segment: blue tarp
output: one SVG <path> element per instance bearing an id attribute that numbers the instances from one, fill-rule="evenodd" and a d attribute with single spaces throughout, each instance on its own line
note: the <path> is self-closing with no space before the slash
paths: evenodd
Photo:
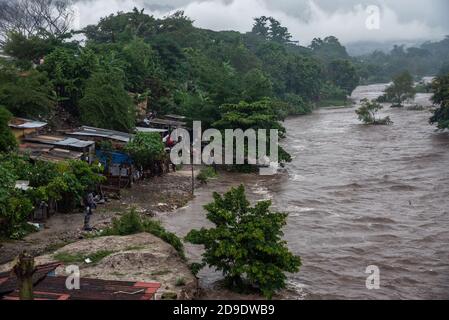
<path id="1" fill-rule="evenodd" d="M 106 169 L 108 164 L 109 163 L 113 164 L 126 165 L 131 165 L 133 162 L 130 156 L 124 153 L 118 152 L 106 152 L 99 150 L 96 151 L 96 156 L 97 158 L 102 164 Z"/>

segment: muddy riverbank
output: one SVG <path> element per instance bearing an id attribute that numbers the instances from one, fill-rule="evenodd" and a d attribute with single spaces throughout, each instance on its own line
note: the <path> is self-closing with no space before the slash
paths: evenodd
<path id="1" fill-rule="evenodd" d="M 134 207 L 142 215 L 151 217 L 159 213 L 166 212 L 170 212 L 184 206 L 192 198 L 191 191 L 191 171 L 186 169 L 175 173 L 142 181 L 134 185 L 132 189 L 124 189 L 120 199 L 112 199 L 104 205 L 99 205 L 91 219 L 91 226 L 99 230 L 101 230 L 110 225 L 113 218 Z M 14 259 L 21 251 L 26 250 L 32 255 L 37 256 L 52 252 L 65 245 L 85 238 L 88 234 L 82 231 L 84 215 L 81 211 L 68 214 L 57 214 L 47 221 L 41 231 L 29 235 L 22 240 L 18 241 L 9 241 L 0 243 L 0 264 L 6 263 Z"/>

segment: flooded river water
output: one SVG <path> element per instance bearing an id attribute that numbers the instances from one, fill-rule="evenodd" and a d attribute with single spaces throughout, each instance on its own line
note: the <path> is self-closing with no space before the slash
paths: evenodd
<path id="1" fill-rule="evenodd" d="M 195 200 L 187 207 L 162 219 L 167 228 L 183 236 L 191 229 L 208 225 L 202 205 L 210 201 L 212 191 L 223 192 L 233 185 L 246 184 L 251 200 L 272 199 L 276 208 L 290 213 L 284 235 L 292 251 L 302 257 L 303 265 L 299 274 L 289 275 L 289 289 L 284 298 L 313 299 L 449 299 L 449 134 L 438 132 L 428 123 L 429 111 L 414 111 L 387 108 L 382 112 L 395 122 L 392 126 L 365 126 L 359 123 L 353 108 L 341 109 L 321 109 L 308 116 L 294 118 L 286 121 L 288 137 L 284 142 L 286 148 L 295 158 L 287 167 L 287 172 L 279 176 L 266 178 L 248 175 L 225 175 L 205 188 L 199 189 Z M 366 289 L 366 267 L 376 265 L 380 271 L 380 290 Z M 383 89 L 383 84 L 357 88 L 353 95 L 354 100 L 377 97 Z M 212 286 L 222 276 L 211 270 L 205 270 L 200 275 L 202 286 Z M 188 255 L 193 259 L 200 257 L 201 249 L 187 245 Z M 429 95 L 419 94 L 416 103 L 428 105 Z"/>

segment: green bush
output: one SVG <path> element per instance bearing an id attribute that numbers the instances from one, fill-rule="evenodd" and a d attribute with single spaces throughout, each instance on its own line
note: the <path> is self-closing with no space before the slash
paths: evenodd
<path id="1" fill-rule="evenodd" d="M 215 193 L 213 202 L 204 207 L 208 211 L 207 218 L 215 224 L 215 228 L 209 229 L 193 230 L 187 235 L 186 240 L 194 244 L 206 246 L 203 256 L 203 263 L 223 272 L 227 284 L 230 288 L 242 290 L 249 287 L 259 289 L 267 298 L 271 298 L 276 291 L 285 287 L 286 272 L 298 272 L 301 265 L 301 259 L 295 256 L 288 250 L 286 242 L 282 240 L 282 229 L 286 224 L 287 214 L 270 211 L 271 201 L 259 202 L 255 207 L 251 207 L 245 195 L 244 186 L 232 189 L 223 196 Z M 199 265 L 193 267 L 198 270 Z"/>
<path id="2" fill-rule="evenodd" d="M 393 123 L 390 118 L 391 117 L 386 117 L 381 119 L 377 118 L 377 113 L 384 107 L 375 101 L 370 101 L 367 99 L 363 99 L 361 107 L 355 111 L 358 116 L 358 119 L 366 124 L 371 125 L 389 125 Z"/>
<path id="3" fill-rule="evenodd" d="M 122 83 L 120 77 L 111 72 L 104 71 L 93 74 L 87 82 L 84 96 L 79 103 L 80 117 L 83 124 L 108 129 L 112 129 L 126 132 L 130 132 L 135 127 L 135 108 L 131 98 L 124 88 Z"/>
<path id="4" fill-rule="evenodd" d="M 17 69 L 0 66 L 2 70 L 0 73 L 0 98 L 1 104 L 5 106 L 10 112 L 16 116 L 29 118 L 47 118 L 50 114 L 54 105 L 53 89 L 46 75 L 34 70 L 21 75 Z"/>
<path id="5" fill-rule="evenodd" d="M 141 218 L 137 211 L 133 209 L 119 218 L 114 218 L 112 222 L 112 227 L 103 231 L 102 235 L 108 235 L 106 236 L 115 235 L 122 236 L 136 234 L 144 231 L 143 223 Z"/>
<path id="6" fill-rule="evenodd" d="M 130 154 L 134 161 L 137 166 L 146 169 L 151 168 L 152 164 L 156 161 L 161 160 L 165 155 L 165 149 L 161 137 L 158 133 L 140 133 L 142 132 L 136 134 L 132 140 L 125 146 L 125 151 Z"/>
<path id="7" fill-rule="evenodd" d="M 22 191 L 15 189 L 15 183 L 17 179 L 15 175 L 11 171 L 0 164 L 0 177 L 1 175 L 0 184 L 0 236 L 15 239 L 21 238 L 29 232 L 30 227 L 26 224 L 26 220 L 32 212 L 33 206 L 31 202 Z"/>
<path id="8" fill-rule="evenodd" d="M 17 141 L 9 127 L 8 124 L 12 117 L 12 115 L 5 107 L 1 106 L 0 107 L 0 152 L 9 152 L 17 148 Z"/>
<path id="9" fill-rule="evenodd" d="M 123 236 L 130 235 L 144 232 L 152 234 L 170 244 L 179 254 L 185 260 L 184 247 L 182 241 L 174 234 L 166 231 L 160 222 L 145 218 L 142 218 L 134 208 L 119 218 L 114 218 L 112 222 L 112 226 L 101 233 L 101 236 L 114 236 L 112 235 Z"/>
<path id="10" fill-rule="evenodd" d="M 416 91 L 414 85 L 414 80 L 412 75 L 407 71 L 396 75 L 393 79 L 393 84 L 387 88 L 386 87 L 385 93 L 385 97 L 384 99 L 388 102 L 392 102 L 394 107 L 402 107 L 402 105 L 405 101 L 414 99 L 416 95 Z"/>
<path id="11" fill-rule="evenodd" d="M 216 171 L 211 167 L 207 167 L 202 169 L 198 175 L 197 178 L 202 184 L 207 184 L 208 180 L 209 180 L 216 177 L 217 175 Z"/>
<path id="12" fill-rule="evenodd" d="M 439 107 L 434 111 L 433 115 L 430 120 L 430 124 L 437 124 L 438 129 L 449 129 L 449 74 L 437 77 L 434 81 L 432 85 L 432 89 L 433 95 L 432 100 L 434 104 Z"/>

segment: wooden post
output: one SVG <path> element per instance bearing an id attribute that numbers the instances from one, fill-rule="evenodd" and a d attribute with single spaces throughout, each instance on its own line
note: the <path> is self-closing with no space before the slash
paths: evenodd
<path id="1" fill-rule="evenodd" d="M 19 287 L 19 294 L 20 300 L 34 300 L 33 289 L 33 275 L 35 272 L 34 262 L 34 258 L 30 255 L 23 251 L 18 257 L 15 266 L 12 268 L 17 278 Z"/>

